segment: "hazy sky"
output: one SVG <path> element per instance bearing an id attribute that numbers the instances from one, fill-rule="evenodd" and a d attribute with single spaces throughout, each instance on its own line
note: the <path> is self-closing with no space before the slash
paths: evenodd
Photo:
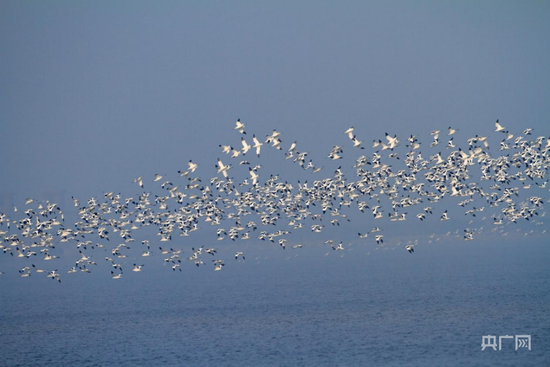
<path id="1" fill-rule="evenodd" d="M 199 163 L 202 177 L 212 177 L 220 143 L 239 146 L 240 135 L 232 130 L 237 117 L 246 122 L 248 132 L 263 137 L 274 129 L 281 131 L 284 146 L 296 140 L 314 161 L 324 159 L 334 144 L 349 144 L 342 132 L 351 125 L 369 148 L 373 139 L 383 139 L 385 131 L 405 137 L 413 133 L 427 143 L 431 129 L 460 128 L 457 143 L 463 144 L 470 135 L 491 133 L 497 118 L 513 133 L 531 126 L 541 135 L 549 136 L 550 98 L 550 2 L 539 1 L 287 1 L 87 1 L 1 1 L 0 8 L 0 188 L 4 208 L 12 199 L 16 205 L 27 197 L 43 199 L 56 192 L 85 199 L 112 190 L 131 196 L 140 191 L 131 181 L 142 174 L 147 184 L 156 172 L 177 178 L 176 170 L 185 168 L 189 158 Z M 265 160 L 279 158 L 266 154 Z M 291 164 L 280 163 L 281 170 Z"/>

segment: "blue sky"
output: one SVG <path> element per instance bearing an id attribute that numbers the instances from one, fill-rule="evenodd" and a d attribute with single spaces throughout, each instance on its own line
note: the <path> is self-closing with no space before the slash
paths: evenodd
<path id="1" fill-rule="evenodd" d="M 67 207 L 73 195 L 83 200 L 111 190 L 130 197 L 141 191 L 131 181 L 141 175 L 151 182 L 155 173 L 165 174 L 174 179 L 190 158 L 199 163 L 199 174 L 205 179 L 214 176 L 219 144 L 239 145 L 240 135 L 232 129 L 238 117 L 246 123 L 248 131 L 262 137 L 277 128 L 286 147 L 295 139 L 308 156 L 331 170 L 338 165 L 323 161 L 333 145 L 350 145 L 342 131 L 353 125 L 359 138 L 369 147 L 373 139 L 384 139 L 384 133 L 397 134 L 403 140 L 412 133 L 428 144 L 431 130 L 453 126 L 460 130 L 454 141 L 463 145 L 469 136 L 491 134 L 497 117 L 512 133 L 531 126 L 537 135 L 548 135 L 550 88 L 550 23 L 550 3 L 537 1 L 464 1 L 365 1 L 243 2 L 139 1 L 85 2 L 3 1 L 0 7 L 0 95 L 0 187 L 4 208 L 22 204 L 25 198 L 63 197 Z M 266 152 L 259 162 L 270 164 L 274 174 L 284 172 L 292 179 L 300 179 L 302 173 L 275 153 Z M 342 165 L 352 165 L 351 157 Z"/>

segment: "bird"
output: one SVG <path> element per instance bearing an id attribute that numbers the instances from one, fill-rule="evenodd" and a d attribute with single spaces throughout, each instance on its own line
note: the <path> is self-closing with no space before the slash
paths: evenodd
<path id="1" fill-rule="evenodd" d="M 219 147 L 222 148 L 222 153 L 229 154 L 231 151 L 231 146 L 229 145 L 221 145 L 220 143 Z"/>
<path id="2" fill-rule="evenodd" d="M 198 167 L 198 165 L 197 164 L 192 162 L 192 160 L 189 160 L 188 165 L 188 169 L 191 173 L 195 172 L 195 171 Z"/>
<path id="3" fill-rule="evenodd" d="M 219 242 L 231 240 L 231 246 L 238 246 L 241 241 L 259 239 L 295 249 L 309 247 L 306 252 L 315 251 L 315 246 L 295 244 L 302 231 L 312 232 L 312 241 L 328 244 L 335 251 L 351 252 L 357 248 L 325 237 L 338 233 L 335 228 L 360 228 L 364 213 L 371 214 L 379 226 L 358 235 L 364 246 L 376 241 L 376 249 L 394 249 L 402 246 L 395 233 L 401 233 L 394 222 L 404 221 L 411 210 L 420 221 L 430 223 L 434 212 L 445 210 L 438 219 L 456 227 L 446 234 L 469 241 L 478 240 L 487 221 L 498 235 L 510 233 L 505 224 L 525 222 L 525 235 L 547 233 L 537 229 L 544 225 L 548 169 L 550 165 L 550 136 L 532 137 L 532 129 L 525 129 L 520 135 L 497 124 L 496 131 L 504 134 L 476 135 L 461 141 L 453 139 L 459 129 L 449 127 L 447 149 L 433 152 L 412 133 L 407 139 L 405 148 L 399 145 L 398 134 L 385 133 L 385 139 L 374 139 L 372 153 L 354 155 L 355 150 L 344 155 L 341 145 L 333 145 L 325 165 L 317 164 L 314 150 L 309 153 L 297 147 L 296 139 L 284 154 L 273 153 L 274 168 L 252 158 L 233 167 L 217 158 L 216 169 L 208 179 L 199 175 L 198 164 L 189 159 L 186 171 L 154 175 L 153 181 L 159 184 L 147 193 L 143 186 L 143 177 L 151 177 L 147 173 L 134 179 L 142 193 L 127 194 L 111 191 L 81 202 L 71 196 L 76 220 L 70 222 L 56 203 L 36 197 L 13 203 L 13 212 L 0 213 L 0 248 L 6 259 L 25 260 L 41 254 L 48 265 L 59 263 L 61 254 L 73 261 L 74 266 L 65 270 L 69 274 L 102 270 L 93 260 L 96 253 L 107 261 L 113 278 L 120 279 L 122 273 L 138 256 L 148 257 L 148 262 L 170 266 L 174 273 L 182 270 L 185 259 L 197 267 L 204 265 L 206 256 L 212 256 L 215 272 L 223 268 L 224 256 L 235 256 L 236 267 L 246 257 L 229 246 L 210 247 L 194 245 L 190 255 L 181 256 L 186 245 L 194 232 L 208 232 Z M 253 149 L 259 159 L 263 143 L 282 151 L 281 133 L 275 129 L 262 143 L 251 132 L 253 145 L 240 136 L 242 148 L 237 149 L 238 138 L 226 137 L 227 141 L 219 145 L 221 152 L 237 158 Z M 59 271 L 43 270 L 33 264 L 19 270 L 20 277 L 29 278 L 35 273 L 45 273 L 50 278 L 61 281 Z M 450 215 L 458 210 L 467 215 L 469 229 L 461 228 L 461 220 Z M 352 127 L 344 132 L 356 147 L 363 148 Z M 439 144 L 440 129 L 431 132 L 432 149 Z M 150 248 L 153 233 L 159 241 L 173 244 Z M 405 248 L 412 254 L 419 238 L 409 240 Z M 496 137 L 501 149 L 495 152 L 489 149 L 489 144 Z M 281 172 L 276 171 L 288 161 L 301 168 L 296 172 L 291 164 Z M 428 243 L 440 241 L 444 236 L 429 235 Z M 239 119 L 234 128 L 244 135 L 244 126 Z M 143 266 L 134 263 L 132 271 L 141 271 Z M 175 240 L 179 236 L 190 237 L 183 243 Z M 338 168 L 330 166 L 337 159 Z M 316 173 L 313 179 L 308 179 L 310 173 Z M 457 206 L 454 212 L 448 204 Z M 15 210 L 23 204 L 24 210 Z"/>
<path id="4" fill-rule="evenodd" d="M 399 141 L 395 134 L 393 137 L 386 133 L 386 138 L 388 141 L 388 148 L 392 150 L 398 145 Z"/>
<path id="5" fill-rule="evenodd" d="M 354 137 L 353 130 L 354 132 L 354 128 L 353 126 L 349 128 L 344 132 L 344 134 L 348 135 L 349 139 L 353 139 Z"/>
<path id="6" fill-rule="evenodd" d="M 288 152 L 294 152 L 296 150 L 297 142 L 298 141 L 294 141 L 291 145 L 289 149 L 288 148 Z"/>
<path id="7" fill-rule="evenodd" d="M 455 148 L 456 146 L 455 144 L 454 146 L 453 139 L 452 137 L 448 142 L 448 143 L 446 148 L 448 149 Z"/>
<path id="8" fill-rule="evenodd" d="M 134 263 L 133 266 L 133 267 L 132 271 L 135 272 L 139 272 L 141 271 L 143 266 L 145 265 L 141 264 L 143 265 L 138 265 Z"/>
<path id="9" fill-rule="evenodd" d="M 255 135 L 253 135 L 253 141 L 254 145 L 251 147 L 255 149 L 256 154 L 258 158 L 260 157 L 261 147 L 264 144 L 257 139 Z"/>
<path id="10" fill-rule="evenodd" d="M 143 181 L 142 176 L 135 178 L 133 182 L 138 184 L 142 189 L 144 188 L 143 183 Z M 78 206 L 78 201 L 76 199 L 72 199 L 75 200 L 75 206 Z"/>
<path id="11" fill-rule="evenodd" d="M 252 181 L 252 185 L 255 186 L 257 184 L 257 180 L 259 176 L 252 168 L 249 168 L 249 173 L 251 177 Z"/>
<path id="12" fill-rule="evenodd" d="M 173 266 L 171 267 L 173 271 L 180 270 L 178 271 L 182 272 L 181 267 L 181 265 L 179 264 L 173 264 L 175 265 L 171 265 Z"/>
<path id="13" fill-rule="evenodd" d="M 359 149 L 363 149 L 365 148 L 361 146 L 362 142 L 358 140 L 356 136 L 355 136 L 352 138 L 352 142 L 355 144 L 352 146 L 359 148 Z"/>
<path id="14" fill-rule="evenodd" d="M 246 134 L 246 132 L 244 130 L 245 124 L 240 121 L 240 119 L 237 119 L 236 124 L 234 128 L 236 130 L 237 130 L 242 134 Z"/>
<path id="15" fill-rule="evenodd" d="M 346 249 L 343 247 L 343 243 L 341 242 L 335 247 L 336 246 L 331 246 L 333 250 L 338 251 L 342 251 Z"/>
<path id="16" fill-rule="evenodd" d="M 241 137 L 241 142 L 243 146 L 242 151 L 243 155 L 244 155 L 253 147 L 247 143 L 244 138 L 245 137 Z"/>
<path id="17" fill-rule="evenodd" d="M 223 266 L 225 265 L 223 261 L 224 260 L 218 259 L 214 260 L 212 260 L 214 267 L 214 271 L 218 271 L 222 270 Z"/>
<path id="18" fill-rule="evenodd" d="M 61 283 L 60 274 L 56 272 L 59 271 L 56 269 L 51 271 L 45 276 L 47 277 L 53 279 L 51 280 L 56 280 L 60 283 Z"/>
<path id="19" fill-rule="evenodd" d="M 218 173 L 222 173 L 225 178 L 229 178 L 228 177 L 227 171 L 232 167 L 229 165 L 224 165 L 220 159 L 218 157 L 218 163 L 216 167 L 218 168 Z"/>

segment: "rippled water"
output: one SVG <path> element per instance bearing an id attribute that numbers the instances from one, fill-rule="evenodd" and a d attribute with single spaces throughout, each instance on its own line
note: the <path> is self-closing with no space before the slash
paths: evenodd
<path id="1" fill-rule="evenodd" d="M 260 262 L 251 260 L 240 264 L 230 263 L 222 272 L 213 272 L 211 268 L 184 267 L 184 273 L 174 273 L 168 268 L 153 269 L 116 281 L 97 273 L 65 276 L 62 285 L 45 278 L 24 279 L 6 274 L 0 278 L 0 320 L 1 366 L 46 366 L 183 365 L 187 366 L 238 365 L 438 365 L 541 366 L 550 364 L 550 298 L 549 245 L 525 244 L 504 247 L 495 244 L 478 247 L 470 244 L 459 247 L 443 246 L 411 254 L 394 251 L 360 256 L 325 256 L 306 252 L 289 259 L 273 257 Z M 501 351 L 481 350 L 481 335 L 511 335 L 527 334 L 532 336 L 532 350 L 514 350 L 514 340 L 505 340 Z"/>

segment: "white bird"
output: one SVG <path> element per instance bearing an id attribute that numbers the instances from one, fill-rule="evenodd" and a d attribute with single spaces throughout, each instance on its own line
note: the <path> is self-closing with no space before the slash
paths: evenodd
<path id="1" fill-rule="evenodd" d="M 499 132 L 505 130 L 505 127 L 501 126 L 498 119 L 497 119 L 495 123 L 495 128 L 496 126 L 495 132 Z"/>
<path id="2" fill-rule="evenodd" d="M 201 260 L 196 259 L 195 258 L 194 263 L 197 267 L 200 267 L 200 265 L 204 265 L 204 262 Z"/>
<path id="3" fill-rule="evenodd" d="M 243 155 L 244 155 L 253 147 L 247 143 L 244 138 L 245 137 L 241 137 L 241 142 L 243 146 L 242 151 Z"/>
<path id="4" fill-rule="evenodd" d="M 33 264 L 32 265 L 32 266 L 37 273 L 42 273 L 45 271 L 41 269 L 40 269 Z"/>
<path id="5" fill-rule="evenodd" d="M 221 173 L 222 173 L 225 178 L 229 178 L 228 177 L 227 171 L 232 167 L 229 165 L 224 165 L 218 157 L 218 163 L 217 165 L 218 171 L 216 172 Z"/>
<path id="6" fill-rule="evenodd" d="M 388 141 L 388 145 L 389 149 L 393 150 L 399 143 L 399 141 L 396 136 L 395 134 L 394 137 L 391 137 L 387 132 L 386 134 L 386 138 Z"/>
<path id="7" fill-rule="evenodd" d="M 141 264 L 143 265 L 138 265 L 134 263 L 133 266 L 133 267 L 132 271 L 136 272 L 140 272 L 141 271 L 143 266 L 145 265 Z"/>
<path id="8" fill-rule="evenodd" d="M 143 184 L 142 176 L 139 177 L 133 180 L 134 183 L 138 183 L 138 185 L 142 188 L 144 187 Z M 78 206 L 78 202 L 79 201 L 75 200 L 75 206 Z"/>
<path id="9" fill-rule="evenodd" d="M 353 133 L 354 129 L 354 127 L 353 126 L 349 128 L 343 133 L 348 135 L 349 139 L 353 139 L 354 135 Z"/>
<path id="10" fill-rule="evenodd" d="M 362 142 L 358 140 L 356 136 L 354 136 L 352 140 L 352 142 L 355 144 L 352 146 L 357 147 L 360 149 L 364 149 L 364 147 L 361 147 Z"/>
<path id="11" fill-rule="evenodd" d="M 267 137 L 270 141 L 267 142 L 269 142 L 274 139 L 278 138 L 279 137 L 281 133 L 275 130 L 274 129 L 270 136 L 269 134 Z"/>
<path id="12" fill-rule="evenodd" d="M 197 164 L 192 162 L 192 161 L 191 159 L 188 163 L 188 170 L 191 172 L 195 172 L 195 171 L 198 167 L 198 165 Z"/>
<path id="13" fill-rule="evenodd" d="M 226 154 L 229 154 L 231 151 L 231 146 L 229 145 L 219 145 L 220 148 L 222 148 L 222 152 Z"/>
<path id="14" fill-rule="evenodd" d="M 259 176 L 252 168 L 249 168 L 249 173 L 252 179 L 252 184 L 254 187 L 257 183 L 257 180 Z"/>
<path id="15" fill-rule="evenodd" d="M 341 242 L 336 246 L 338 247 L 331 246 L 333 250 L 338 251 L 340 251 L 345 250 L 343 246 L 343 243 Z"/>
<path id="16" fill-rule="evenodd" d="M 173 265 L 172 266 L 172 270 L 174 271 L 179 270 L 180 272 L 182 271 L 180 265 L 181 264 L 175 264 Z"/>
<path id="17" fill-rule="evenodd" d="M 454 148 L 456 147 L 453 142 L 453 138 L 451 138 L 448 142 L 447 147 L 445 148 L 449 149 Z"/>
<path id="18" fill-rule="evenodd" d="M 272 139 L 272 147 L 274 147 L 279 150 L 282 150 L 281 143 L 282 141 L 278 139 L 274 139 L 273 141 Z"/>
<path id="19" fill-rule="evenodd" d="M 290 152 L 294 152 L 296 148 L 297 144 L 297 141 L 294 141 L 291 145 L 288 151 Z"/>
<path id="20" fill-rule="evenodd" d="M 231 158 L 236 158 L 240 156 L 241 152 L 240 150 L 234 149 L 232 146 L 231 148 Z"/>
<path id="21" fill-rule="evenodd" d="M 244 130 L 245 124 L 240 121 L 240 119 L 239 118 L 236 122 L 236 125 L 234 129 L 237 130 L 242 134 L 246 134 L 246 132 Z"/>
<path id="22" fill-rule="evenodd" d="M 263 143 L 259 142 L 259 141 L 254 134 L 253 137 L 253 143 L 254 143 L 253 147 L 256 151 L 257 158 L 258 157 L 260 157 L 260 150 Z"/>
<path id="23" fill-rule="evenodd" d="M 52 280 L 56 280 L 60 283 L 61 283 L 60 276 L 60 275 L 61 274 L 57 273 L 57 269 L 49 272 L 47 276 L 48 278 L 52 278 Z"/>
<path id="24" fill-rule="evenodd" d="M 31 272 L 29 267 L 27 266 L 18 271 L 21 273 L 21 277 L 29 277 L 31 276 Z"/>

